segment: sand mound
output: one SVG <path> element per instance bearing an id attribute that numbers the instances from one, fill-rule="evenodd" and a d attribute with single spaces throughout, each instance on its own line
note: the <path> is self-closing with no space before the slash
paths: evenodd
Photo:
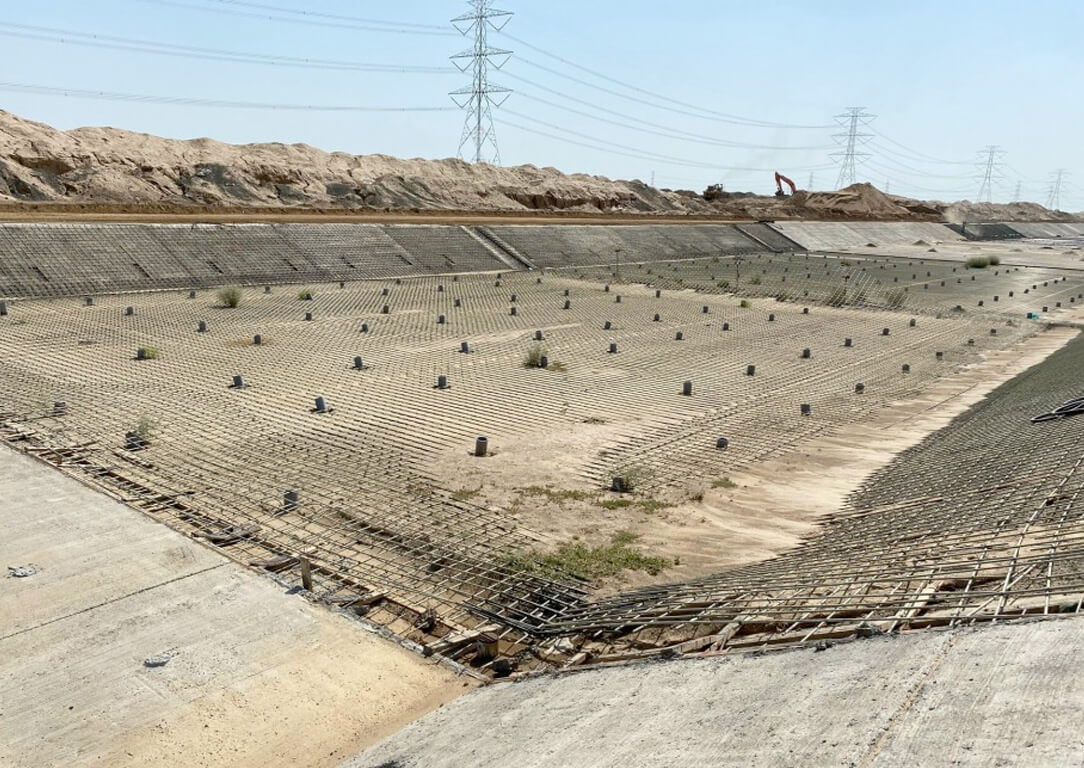
<path id="1" fill-rule="evenodd" d="M 897 204 L 887 196 L 868 183 L 856 183 L 836 192 L 811 192 L 806 199 L 805 204 L 809 209 L 826 211 L 835 214 L 851 215 L 863 217 L 894 217 L 907 218 L 912 214 L 908 209 Z"/>
<path id="2" fill-rule="evenodd" d="M 284 208 L 330 210 L 553 212 L 689 215 L 715 215 L 753 219 L 925 219 L 978 220 L 971 204 L 946 205 L 889 197 L 865 182 L 836 192 L 798 192 L 786 198 L 723 191 L 720 185 L 707 197 L 696 191 L 656 189 L 637 180 L 623 181 L 527 165 L 512 167 L 473 165 L 457 159 L 429 160 L 328 152 L 303 144 L 265 144 L 231 145 L 209 139 L 173 140 L 106 127 L 82 128 L 65 132 L 0 110 L 0 202 L 60 203 L 168 212 L 175 209 L 240 208 Z M 1059 220 L 1035 204 L 1016 204 L 1003 215 L 991 210 L 984 218 L 1016 220 Z"/>
<path id="3" fill-rule="evenodd" d="M 944 219 L 952 223 L 958 223 L 982 221 L 1019 222 L 1054 221 L 1070 221 L 1081 220 L 1076 216 L 1060 211 L 1052 211 L 1036 203 L 1016 202 L 1006 204 L 974 203 L 967 200 L 946 205 L 943 210 Z"/>

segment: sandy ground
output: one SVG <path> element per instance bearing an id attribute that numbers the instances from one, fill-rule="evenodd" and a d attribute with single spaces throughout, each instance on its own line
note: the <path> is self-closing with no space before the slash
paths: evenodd
<path id="1" fill-rule="evenodd" d="M 466 691 L 471 684 L 351 622 L 227 561 L 224 557 L 21 454 L 0 447 L 0 527 L 0 564 L 9 567 L 31 564 L 39 571 L 29 578 L 0 577 L 0 766 L 35 768 L 50 766 L 330 766 Z M 146 668 L 143 660 L 165 652 L 173 657 L 163 668 Z"/>
<path id="2" fill-rule="evenodd" d="M 985 361 L 934 382 L 920 397 L 887 405 L 871 419 L 824 434 L 786 454 L 730 476 L 737 489 L 712 489 L 710 478 L 690 481 L 692 486 L 704 494 L 704 502 L 679 505 L 664 516 L 648 518 L 646 523 L 635 529 L 649 549 L 679 558 L 681 565 L 666 571 L 667 580 L 683 580 L 734 566 L 763 560 L 785 551 L 816 530 L 820 519 L 839 510 L 846 496 L 897 455 L 940 428 L 1004 382 L 1045 359 L 1078 335 L 1077 329 L 1057 328 L 1033 337 L 1018 348 L 991 353 Z"/>
<path id="3" fill-rule="evenodd" d="M 928 253 L 926 246 L 895 245 L 875 248 L 843 248 L 841 252 L 872 256 L 891 256 L 942 261 L 965 261 L 969 258 L 979 256 L 998 256 L 1004 266 L 1015 265 L 1076 270 L 1084 269 L 1084 252 L 1069 242 L 1049 245 L 1044 241 L 1013 240 L 1009 241 L 938 243 L 936 255 Z"/>
<path id="4" fill-rule="evenodd" d="M 982 362 L 962 368 L 934 382 L 918 397 L 888 404 L 863 421 L 826 432 L 778 456 L 726 477 L 735 487 L 711 487 L 718 477 L 690 477 L 673 505 L 646 513 L 637 507 L 609 510 L 598 507 L 597 499 L 612 497 L 576 479 L 573 463 L 605 442 L 615 429 L 613 424 L 579 424 L 523 439 L 527 445 L 511 446 L 498 462 L 481 467 L 465 453 L 439 465 L 443 476 L 457 478 L 461 491 L 480 494 L 475 498 L 529 519 L 532 529 L 547 532 L 538 547 L 546 549 L 557 543 L 580 540 L 600 543 L 621 530 L 636 533 L 645 552 L 677 562 L 657 576 L 631 571 L 600 585 L 602 593 L 655 582 L 686 580 L 770 558 L 792 548 L 818 530 L 821 519 L 839 510 L 847 495 L 900 452 L 920 442 L 1004 382 L 1045 359 L 1077 335 L 1075 328 L 1053 328 L 1035 335 L 1015 348 L 989 353 Z M 586 498 L 549 498 L 522 491 L 533 487 L 547 488 L 556 493 L 579 492 Z M 1083 313 L 1076 309 L 1070 316 L 1079 319 Z"/>
<path id="5" fill-rule="evenodd" d="M 901 766 L 1029 767 L 1034 766 L 1080 766 L 1084 745 L 1078 721 L 1084 702 L 1084 680 L 1075 672 L 1084 632 L 1084 620 L 1069 618 L 1052 621 L 883 637 L 830 647 L 822 653 L 810 649 L 757 656 L 635 665 L 489 686 L 412 725 L 379 746 L 344 764 L 344 768 L 375 768 L 392 763 L 400 768 L 456 768 L 467 765 L 494 768 L 621 768 L 731 766 L 894 768 Z"/>

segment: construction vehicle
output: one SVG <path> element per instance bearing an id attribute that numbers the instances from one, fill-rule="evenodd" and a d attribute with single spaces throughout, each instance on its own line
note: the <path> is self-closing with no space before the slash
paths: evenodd
<path id="1" fill-rule="evenodd" d="M 776 171 L 775 174 L 775 181 L 777 185 L 776 197 L 784 197 L 786 194 L 783 189 L 783 183 L 786 183 L 790 187 L 791 195 L 796 194 L 796 185 L 792 180 Z"/>

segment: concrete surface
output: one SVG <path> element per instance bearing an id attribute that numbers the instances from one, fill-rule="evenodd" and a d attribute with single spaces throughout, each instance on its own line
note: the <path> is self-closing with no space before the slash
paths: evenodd
<path id="1" fill-rule="evenodd" d="M 847 766 L 887 768 L 898 766 L 1078 766 L 1084 763 L 1084 735 L 1078 727 L 1084 702 L 1084 681 L 1074 673 L 1084 634 L 1084 620 L 1063 620 L 882 637 L 831 647 L 823 652 L 804 650 L 774 654 L 630 666 L 491 686 L 476 692 L 427 717 L 346 764 L 344 768 L 485 766 L 492 768 L 687 766 Z"/>
<path id="2" fill-rule="evenodd" d="M 332 765 L 464 690 L 463 681 L 352 623 L 240 567 L 216 553 L 28 457 L 0 446 L 0 725 L 0 765 L 6 768 L 97 765 Z M 31 564 L 38 570 L 30 577 L 14 578 L 7 568 Z M 148 668 L 143 660 L 163 653 L 172 657 L 164 667 Z"/>
<path id="3" fill-rule="evenodd" d="M 817 251 L 834 251 L 856 248 L 865 248 L 870 243 L 880 246 L 909 245 L 921 240 L 928 244 L 963 240 L 961 236 L 942 224 L 931 222 L 823 222 L 781 221 L 771 224 L 775 229 L 807 249 Z"/>
<path id="4" fill-rule="evenodd" d="M 1084 235 L 1084 223 L 1060 222 L 1012 222 L 1007 225 L 1027 238 L 1079 238 Z"/>

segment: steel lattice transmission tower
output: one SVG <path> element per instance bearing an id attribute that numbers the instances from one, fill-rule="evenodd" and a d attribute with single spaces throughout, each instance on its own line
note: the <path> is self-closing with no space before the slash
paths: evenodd
<path id="1" fill-rule="evenodd" d="M 840 171 L 837 181 L 837 189 L 855 183 L 857 165 L 869 157 L 869 154 L 858 150 L 872 138 L 873 134 L 862 132 L 863 128 L 871 123 L 875 116 L 865 112 L 865 107 L 851 107 L 844 113 L 834 118 L 846 131 L 832 135 L 834 140 L 842 144 L 843 149 L 831 155 L 832 159 L 840 163 Z"/>
<path id="2" fill-rule="evenodd" d="M 450 95 L 457 105 L 467 113 L 458 151 L 459 157 L 464 157 L 464 147 L 472 147 L 474 163 L 486 161 L 500 165 L 500 155 L 492 118 L 492 108 L 502 105 L 511 93 L 511 89 L 489 82 L 490 69 L 499 70 L 508 62 L 512 52 L 491 47 L 488 41 L 489 31 L 501 31 L 511 19 L 512 12 L 495 9 L 490 0 L 469 0 L 471 11 L 452 20 L 452 24 L 463 36 L 473 36 L 473 47 L 450 57 L 461 72 L 472 72 L 473 79 L 472 85 L 453 91 Z"/>
<path id="3" fill-rule="evenodd" d="M 1066 173 L 1066 169 L 1057 169 L 1053 174 L 1046 207 L 1050 210 L 1058 210 L 1060 206 L 1060 196 L 1062 189 L 1063 183 Z"/>
<path id="4" fill-rule="evenodd" d="M 979 191 L 975 202 L 982 202 L 985 195 L 986 202 L 992 202 L 993 183 L 996 179 L 1000 179 L 1000 161 L 1005 153 L 996 145 L 989 145 L 980 152 L 980 171 L 982 175 Z"/>

